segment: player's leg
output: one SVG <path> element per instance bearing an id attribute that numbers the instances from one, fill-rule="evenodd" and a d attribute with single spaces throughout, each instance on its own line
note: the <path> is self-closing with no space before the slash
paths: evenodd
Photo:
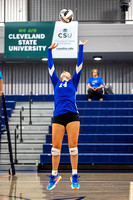
<path id="1" fill-rule="evenodd" d="M 60 160 L 60 154 L 61 150 L 62 142 L 64 136 L 65 130 L 65 126 L 64 126 L 60 124 L 53 123 L 52 126 L 52 147 L 51 151 L 52 155 L 52 175 L 50 176 L 50 180 L 48 186 L 47 185 L 47 190 L 51 190 L 55 188 L 56 184 L 60 181 L 61 177 L 58 173 L 58 168 Z"/>
<path id="2" fill-rule="evenodd" d="M 53 149 L 52 156 L 52 170 L 58 170 L 58 168 L 60 160 L 60 153 L 62 145 L 62 141 L 64 136 L 65 130 L 65 126 L 64 126 L 60 124 L 53 123 L 52 126 L 52 144 L 53 148 L 51 149 Z M 56 153 L 56 150 L 59 152 Z"/>
<path id="3" fill-rule="evenodd" d="M 69 123 L 68 123 L 66 127 L 66 129 L 68 137 L 68 141 L 69 149 L 76 148 L 77 148 L 78 139 L 79 135 L 80 123 L 79 121 L 74 121 Z M 77 149 L 75 152 L 75 149 L 73 154 L 73 150 L 72 153 L 70 154 L 72 169 L 77 169 L 78 165 L 78 154 Z"/>
<path id="4" fill-rule="evenodd" d="M 71 187 L 73 188 L 71 189 L 79 189 L 79 187 L 78 178 L 79 178 L 77 174 L 78 162 L 78 150 L 77 146 L 78 140 L 79 135 L 80 123 L 79 121 L 74 121 L 69 123 L 68 123 L 66 127 L 68 138 L 68 142 L 70 155 L 72 170 L 72 175 L 70 179 L 72 183 Z"/>

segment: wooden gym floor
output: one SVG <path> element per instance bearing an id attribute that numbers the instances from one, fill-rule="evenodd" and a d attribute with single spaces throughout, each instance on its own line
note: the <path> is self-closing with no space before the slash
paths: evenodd
<path id="1" fill-rule="evenodd" d="M 20 200 L 18 199 L 25 200 L 81 200 L 133 200 L 133 173 L 79 173 L 80 177 L 80 190 L 72 190 L 70 186 L 70 182 L 69 180 L 71 173 L 60 173 L 62 179 L 57 185 L 55 189 L 51 191 L 45 190 L 49 180 L 48 174 L 44 173 L 31 173 L 27 172 L 22 173 L 18 172 L 14 177 L 10 176 L 6 173 L 0 173 L 0 200 Z"/>

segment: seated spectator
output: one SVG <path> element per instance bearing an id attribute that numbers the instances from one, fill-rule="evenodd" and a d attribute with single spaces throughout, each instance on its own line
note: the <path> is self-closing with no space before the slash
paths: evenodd
<path id="1" fill-rule="evenodd" d="M 92 77 L 89 78 L 87 83 L 88 89 L 89 87 L 88 92 L 88 101 L 91 101 L 93 97 L 94 96 L 98 96 L 99 100 L 102 101 L 103 101 L 103 96 L 102 98 L 103 89 L 102 91 L 103 86 L 103 82 L 102 78 L 98 76 L 98 70 L 96 69 L 94 69 L 91 71 Z"/>

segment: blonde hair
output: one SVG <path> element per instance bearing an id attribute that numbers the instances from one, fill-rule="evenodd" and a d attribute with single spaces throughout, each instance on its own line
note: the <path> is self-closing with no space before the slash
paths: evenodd
<path id="1" fill-rule="evenodd" d="M 96 71 L 97 71 L 97 74 L 99 74 L 98 69 L 92 69 L 91 73 L 93 77 L 93 72 Z"/>
<path id="2" fill-rule="evenodd" d="M 70 78 L 69 81 L 72 77 L 72 75 L 68 72 L 70 74 Z M 60 79 L 62 81 L 61 75 L 63 74 L 61 72 Z"/>

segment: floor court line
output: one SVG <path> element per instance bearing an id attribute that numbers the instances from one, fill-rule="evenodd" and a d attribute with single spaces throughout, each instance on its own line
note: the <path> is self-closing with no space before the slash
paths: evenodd
<path id="1" fill-rule="evenodd" d="M 125 180 L 121 181 L 122 180 L 118 181 L 80 181 L 80 183 L 91 183 L 95 182 L 93 183 L 106 182 L 111 182 L 109 183 L 118 182 L 127 182 L 127 183 L 130 181 L 123 181 Z M 24 182 L 28 182 L 31 183 L 29 182 L 33 183 L 33 181 L 19 181 L 19 182 L 23 182 L 22 183 Z M 68 181 L 62 181 L 60 182 L 64 183 L 67 182 L 65 183 L 70 182 L 70 180 Z M 44 183 L 50 181 L 48 180 L 46 181 L 40 181 Z M 10 181 L 1 181 L 2 183 L 5 182 L 5 183 Z M 41 182 L 39 181 L 34 181 L 35 182 Z"/>

